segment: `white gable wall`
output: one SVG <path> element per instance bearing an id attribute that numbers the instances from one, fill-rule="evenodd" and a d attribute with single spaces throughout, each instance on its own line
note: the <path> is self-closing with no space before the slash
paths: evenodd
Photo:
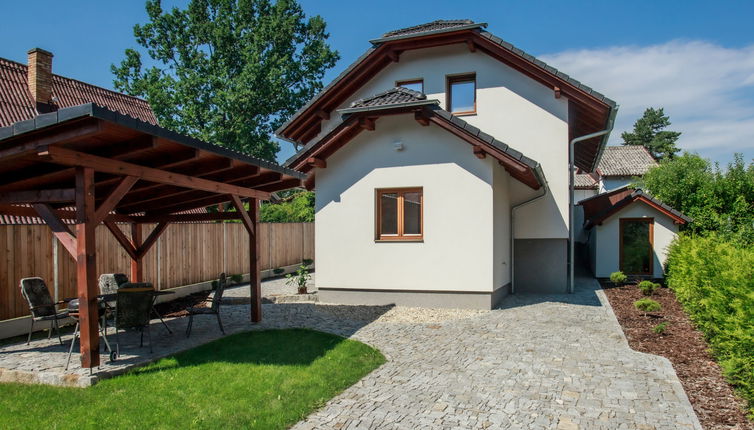
<path id="1" fill-rule="evenodd" d="M 595 242 L 589 245 L 592 253 L 591 258 L 596 277 L 609 277 L 612 272 L 619 270 L 620 218 L 654 218 L 653 240 L 654 246 L 653 277 L 660 278 L 664 277 L 663 266 L 667 258 L 668 248 L 678 233 L 678 227 L 670 217 L 642 202 L 634 202 L 606 220 L 600 225 L 594 226 L 590 234 L 590 240 Z"/>
<path id="2" fill-rule="evenodd" d="M 567 178 L 568 136 L 568 104 L 566 98 L 555 99 L 552 90 L 489 56 L 479 51 L 471 53 L 465 44 L 447 46 L 407 51 L 400 56 L 400 61 L 386 67 L 338 108 L 347 108 L 355 100 L 371 96 L 394 87 L 396 81 L 420 78 L 424 79 L 424 90 L 429 99 L 437 99 L 445 109 L 446 76 L 475 72 L 477 80 L 477 114 L 461 117 L 466 121 L 502 141 L 540 163 L 549 182 L 550 193 L 548 197 L 522 209 L 517 213 L 516 238 L 568 238 L 568 182 Z M 538 193 L 517 181 L 511 181 L 511 198 L 514 203 L 529 199 Z M 333 129 L 341 120 L 338 112 L 332 112 L 331 120 L 322 122 L 322 131 L 317 139 Z M 471 152 L 471 147 L 467 146 L 466 151 Z"/>
<path id="3" fill-rule="evenodd" d="M 336 288 L 384 290 L 491 292 L 499 286 L 493 279 L 493 257 L 504 258 L 494 252 L 493 239 L 493 176 L 492 159 L 479 160 L 473 155 L 470 145 L 438 127 L 422 127 L 409 115 L 378 118 L 376 131 L 364 131 L 327 160 L 328 168 L 316 170 L 316 222 L 317 288 Z M 424 243 L 375 241 L 375 188 L 423 186 L 424 210 Z M 397 139 L 404 143 L 404 150 L 396 151 L 392 145 Z M 498 273 L 494 278 L 498 282 L 504 281 Z M 505 206 L 501 203 L 498 209 L 504 212 Z"/>

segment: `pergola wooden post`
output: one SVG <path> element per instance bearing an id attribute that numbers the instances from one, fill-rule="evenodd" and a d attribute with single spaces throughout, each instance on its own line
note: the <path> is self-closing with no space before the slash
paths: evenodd
<path id="1" fill-rule="evenodd" d="M 41 217 L 76 261 L 81 334 L 80 349 L 82 366 L 88 368 L 99 366 L 98 293 L 95 232 L 98 225 L 103 222 L 130 258 L 130 280 L 143 283 L 143 259 L 170 223 L 241 219 L 249 234 L 251 297 L 251 322 L 261 322 L 261 294 L 259 270 L 258 204 L 273 192 L 300 186 L 304 174 L 261 160 L 190 138 L 94 105 L 90 104 L 64 109 L 0 129 L 0 215 Z M 238 212 L 211 212 L 197 213 L 192 210 L 224 203 L 232 200 Z M 158 223 L 145 238 L 142 229 L 144 223 Z M 117 223 L 130 225 L 130 238 Z M 248 199 L 250 206 L 247 212 L 240 199 Z M 75 231 L 68 226 L 75 223 Z"/>
<path id="2" fill-rule="evenodd" d="M 262 318 L 261 295 L 261 277 L 259 263 L 258 217 L 258 211 L 259 201 L 253 198 L 249 199 L 249 208 L 247 212 L 240 198 L 236 195 L 231 195 L 232 202 L 238 213 L 241 213 L 241 220 L 249 235 L 249 256 L 250 260 L 249 265 L 250 301 L 250 318 L 252 323 L 260 322 Z"/>
<path id="3" fill-rule="evenodd" d="M 97 287 L 96 254 L 95 232 L 97 224 L 95 219 L 94 168 L 78 167 L 76 171 L 76 233 L 77 251 L 76 256 L 77 278 L 77 289 L 79 302 L 80 343 L 81 361 L 82 367 L 90 368 L 99 365 L 99 349 Z"/>

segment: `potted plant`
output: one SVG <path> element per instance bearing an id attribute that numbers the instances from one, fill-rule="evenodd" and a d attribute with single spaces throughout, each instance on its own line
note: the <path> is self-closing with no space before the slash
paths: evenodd
<path id="1" fill-rule="evenodd" d="M 298 294 L 307 294 L 307 284 L 311 279 L 311 275 L 308 268 L 313 261 L 311 260 L 304 260 L 297 270 L 293 273 L 287 274 L 286 277 L 287 278 L 286 285 L 296 285 Z"/>

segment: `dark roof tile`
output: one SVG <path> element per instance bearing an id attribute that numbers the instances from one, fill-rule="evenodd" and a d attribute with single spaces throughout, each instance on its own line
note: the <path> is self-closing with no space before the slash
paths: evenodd
<path id="1" fill-rule="evenodd" d="M 424 33 L 433 31 L 453 29 L 451 28 L 466 26 L 474 23 L 472 20 L 465 19 L 461 20 L 438 20 L 427 23 L 390 31 L 381 35 L 384 38 L 399 36 L 403 36 L 411 34 Z"/>

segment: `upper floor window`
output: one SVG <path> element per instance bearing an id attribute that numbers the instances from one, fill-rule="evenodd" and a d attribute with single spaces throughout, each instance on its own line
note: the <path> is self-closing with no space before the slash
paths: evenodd
<path id="1" fill-rule="evenodd" d="M 423 236 L 423 188 L 398 188 L 394 189 L 376 189 L 376 230 L 375 239 L 380 240 L 421 240 Z"/>
<path id="2" fill-rule="evenodd" d="M 412 79 L 414 80 L 409 80 L 397 81 L 396 84 L 397 87 L 402 87 L 423 93 L 424 92 L 423 83 L 423 79 Z"/>
<path id="3" fill-rule="evenodd" d="M 447 107 L 449 112 L 457 115 L 472 114 L 476 113 L 476 76 L 473 74 L 456 75 L 447 77 Z"/>

